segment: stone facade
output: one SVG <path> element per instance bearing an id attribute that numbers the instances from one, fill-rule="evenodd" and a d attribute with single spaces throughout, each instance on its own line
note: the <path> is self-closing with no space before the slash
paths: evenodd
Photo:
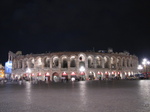
<path id="1" fill-rule="evenodd" d="M 44 81 L 47 77 L 48 79 L 46 80 L 56 81 L 56 82 L 63 77 L 68 77 L 66 78 L 71 79 L 71 77 L 75 77 L 86 80 L 92 79 L 91 80 L 101 79 L 100 80 L 112 78 L 116 77 L 120 77 L 122 79 L 129 75 L 133 75 L 137 73 L 138 72 L 137 68 L 138 64 L 138 57 L 134 55 L 131 55 L 127 52 L 123 52 L 115 53 L 112 51 L 103 52 L 101 50 L 97 52 L 57 52 L 38 54 L 30 54 L 22 55 L 22 52 L 12 53 L 14 52 L 9 52 L 9 59 L 7 60 L 11 60 L 13 64 L 12 75 L 13 79 L 15 77 L 23 77 L 25 76 L 34 79 L 42 80 Z"/>

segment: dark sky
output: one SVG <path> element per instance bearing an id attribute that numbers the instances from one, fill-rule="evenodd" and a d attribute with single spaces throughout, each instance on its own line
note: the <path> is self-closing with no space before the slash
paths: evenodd
<path id="1" fill-rule="evenodd" d="M 123 50 L 129 51 L 129 53 L 137 55 L 139 59 L 144 57 L 149 58 L 150 56 L 150 39 L 149 41 L 150 33 L 150 15 L 149 0 L 0 0 L 0 59 L 0 63 L 4 64 L 8 58 L 8 51 L 15 52 L 21 50 L 24 54 L 37 53 L 41 53 L 59 51 L 81 51 L 92 50 L 94 46 L 95 51 L 111 48 L 116 52 L 125 51 Z"/>

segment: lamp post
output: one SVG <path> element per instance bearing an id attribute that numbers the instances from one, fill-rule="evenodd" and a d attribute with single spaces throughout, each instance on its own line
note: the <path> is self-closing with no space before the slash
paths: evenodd
<path id="1" fill-rule="evenodd" d="M 86 67 L 82 66 L 79 68 L 79 71 L 83 74 L 84 74 L 85 68 Z M 85 80 L 85 76 L 84 77 L 83 75 L 79 77 L 83 80 Z"/>
<path id="2" fill-rule="evenodd" d="M 32 69 L 28 68 L 26 69 L 26 73 L 29 73 L 28 77 L 30 81 L 32 76 L 31 75 L 31 70 Z"/>
<path id="3" fill-rule="evenodd" d="M 140 73 L 141 73 L 141 72 L 143 68 L 143 66 L 142 65 L 138 65 L 137 69 L 138 69 Z"/>
<path id="4" fill-rule="evenodd" d="M 80 72 L 84 72 L 85 70 L 85 69 L 82 65 L 79 70 Z"/>
<path id="5" fill-rule="evenodd" d="M 142 62 L 143 65 L 145 69 L 145 75 L 147 79 L 149 77 L 147 76 L 148 74 L 147 68 L 150 63 L 145 57 Z"/>

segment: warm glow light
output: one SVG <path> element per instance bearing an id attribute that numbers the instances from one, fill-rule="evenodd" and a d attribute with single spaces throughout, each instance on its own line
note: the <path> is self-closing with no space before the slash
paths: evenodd
<path id="1" fill-rule="evenodd" d="M 79 72 L 81 72 L 85 71 L 85 69 L 82 65 L 79 70 L 81 71 Z"/>
<path id="2" fill-rule="evenodd" d="M 41 73 L 38 73 L 39 76 L 41 76 Z"/>
<path id="3" fill-rule="evenodd" d="M 29 68 L 27 68 L 26 73 L 31 73 L 31 69 Z"/>
<path id="4" fill-rule="evenodd" d="M 51 75 L 47 72 L 46 75 L 47 76 Z"/>
<path id="5" fill-rule="evenodd" d="M 71 60 L 73 58 L 75 58 L 75 56 L 71 56 Z"/>
<path id="6" fill-rule="evenodd" d="M 63 75 L 67 75 L 66 72 L 63 72 Z"/>
<path id="7" fill-rule="evenodd" d="M 74 71 L 73 73 L 72 71 L 71 75 L 75 75 Z"/>
<path id="8" fill-rule="evenodd" d="M 142 65 L 138 65 L 138 69 L 140 70 L 144 68 L 143 67 Z"/>
<path id="9" fill-rule="evenodd" d="M 143 65 L 147 65 L 148 64 L 149 66 L 150 63 L 145 57 L 142 62 Z"/>
<path id="10" fill-rule="evenodd" d="M 83 75 L 86 73 L 82 72 L 79 74 Z"/>

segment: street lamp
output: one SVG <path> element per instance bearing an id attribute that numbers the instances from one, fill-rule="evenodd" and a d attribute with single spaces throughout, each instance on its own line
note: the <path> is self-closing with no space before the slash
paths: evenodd
<path id="1" fill-rule="evenodd" d="M 85 70 L 85 69 L 82 65 L 79 70 L 81 71 L 79 72 L 84 72 Z"/>
<path id="2" fill-rule="evenodd" d="M 31 73 L 31 69 L 29 68 L 27 68 L 26 71 L 26 73 Z"/>
<path id="3" fill-rule="evenodd" d="M 140 73 L 143 68 L 143 66 L 142 65 L 138 65 L 137 69 L 138 69 Z"/>
<path id="4" fill-rule="evenodd" d="M 28 68 L 26 69 L 26 73 L 30 74 L 28 76 L 28 77 L 31 81 L 31 70 L 32 69 Z"/>
<path id="5" fill-rule="evenodd" d="M 146 78 L 148 78 L 147 73 L 148 75 L 147 71 L 147 67 L 150 63 L 145 57 L 142 62 L 142 63 L 145 68 Z"/>
<path id="6" fill-rule="evenodd" d="M 83 75 L 85 75 L 84 70 L 85 72 L 85 67 L 83 66 L 82 65 L 79 69 L 81 76 L 80 75 L 81 80 L 85 80 L 85 76 Z"/>

